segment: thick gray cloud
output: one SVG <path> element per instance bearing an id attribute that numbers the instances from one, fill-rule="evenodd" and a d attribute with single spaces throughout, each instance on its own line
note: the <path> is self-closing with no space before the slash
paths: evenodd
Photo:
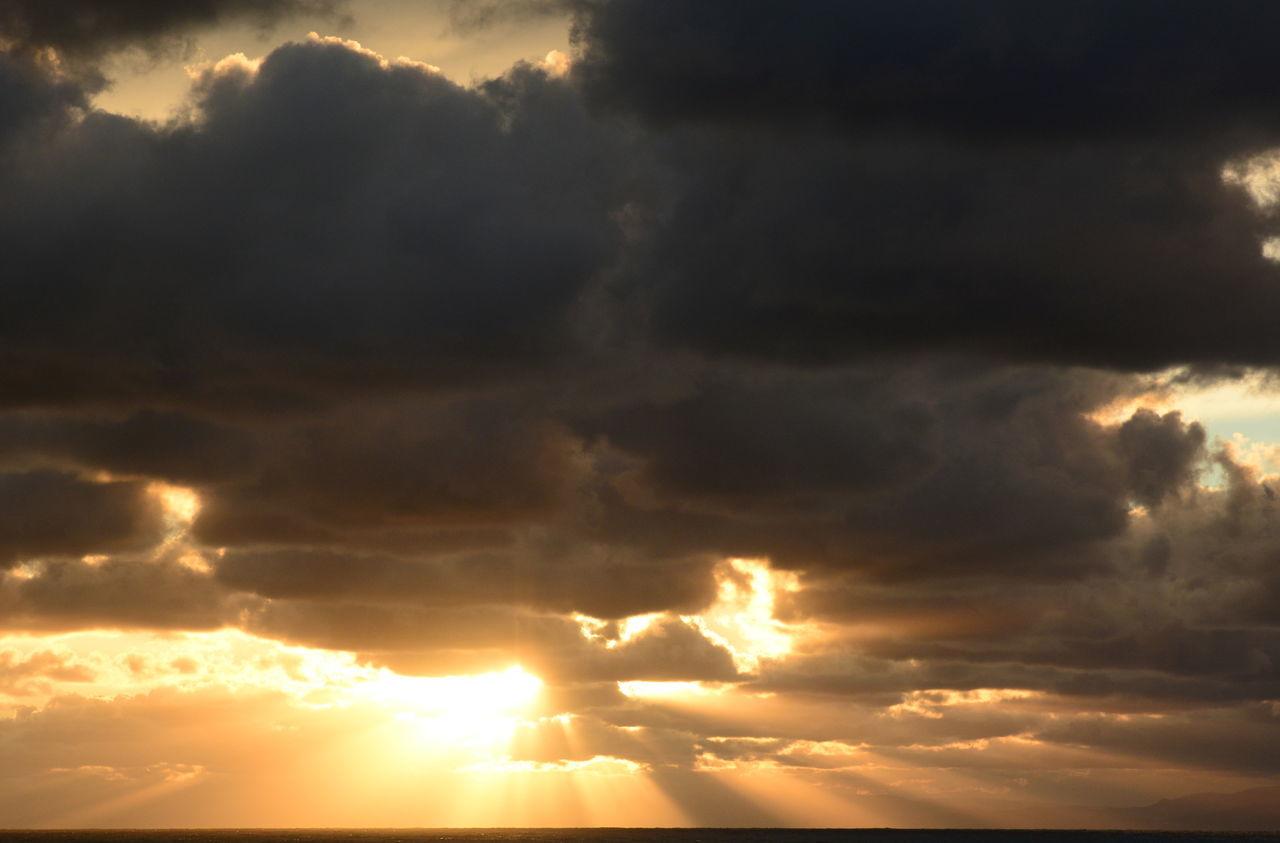
<path id="1" fill-rule="evenodd" d="M 613 476 L 610 495 L 603 495 L 605 527 L 629 538 L 675 546 L 682 542 L 723 554 L 770 557 L 786 567 L 859 567 L 887 577 L 946 574 L 966 576 L 994 571 L 1029 577 L 1076 576 L 1108 564 L 1092 547 L 1125 531 L 1130 498 L 1172 493 L 1191 482 L 1204 433 L 1172 416 L 1139 415 L 1122 428 L 1103 427 L 1084 416 L 1103 397 L 1124 386 L 1111 377 L 1037 369 L 966 366 L 958 361 L 946 366 L 880 366 L 868 373 L 806 375 L 777 370 L 706 381 L 692 397 L 626 406 L 579 424 L 634 460 Z"/>
<path id="2" fill-rule="evenodd" d="M 583 57 L 576 69 L 594 98 L 635 110 L 655 120 L 754 120 L 772 127 L 799 119 L 853 133 L 913 129 L 1003 141 L 1023 138 L 1055 143 L 1063 138 L 1136 135 L 1229 134 L 1243 128 L 1277 126 L 1268 102 L 1278 80 L 1270 59 L 1270 35 L 1280 24 L 1276 10 L 1243 0 L 1209 6 L 1189 0 L 1140 0 L 1118 9 L 1103 1 L 1020 4 L 1013 0 L 984 0 L 959 6 L 942 0 L 871 3 L 812 2 L 798 6 L 778 0 L 666 4 L 656 11 L 641 0 L 615 0 L 586 6 L 577 23 Z"/>
<path id="3" fill-rule="evenodd" d="M 0 5 L 0 34 L 15 52 L 28 53 L 48 48 L 71 60 L 94 60 L 113 50 L 141 47 L 154 53 L 181 44 L 181 37 L 187 31 L 235 19 L 246 19 L 264 27 L 292 14 L 305 13 L 333 14 L 341 0 L 195 0 L 191 2 L 171 3 L 160 0 L 125 0 L 121 2 L 101 3 L 90 0 L 5 0 Z"/>
<path id="4" fill-rule="evenodd" d="M 25 559 L 47 555 L 77 555 L 138 550 L 154 544 L 161 536 L 162 527 L 158 503 L 146 493 L 146 484 L 128 481 L 101 483 L 86 482 L 72 475 L 49 471 L 0 474 L 0 568 L 7 568 Z"/>
<path id="5" fill-rule="evenodd" d="M 61 632 L 82 629 L 214 630 L 234 623 L 242 609 L 252 608 L 251 602 L 223 590 L 207 576 L 183 564 L 171 553 L 155 559 L 122 555 L 93 564 L 81 560 L 53 559 L 39 564 L 27 577 L 10 577 L 0 584 L 0 613 L 5 629 Z"/>
<path id="6" fill-rule="evenodd" d="M 1133 3 L 1120 10 L 1098 3 L 949 3 L 666 4 L 659 12 L 626 0 L 587 6 L 579 15 L 576 75 L 598 109 L 633 114 L 664 129 L 664 159 L 676 174 L 649 241 L 637 252 L 630 300 L 653 310 L 653 327 L 666 339 L 715 353 L 810 362 L 930 348 L 1140 369 L 1189 362 L 1275 363 L 1279 353 L 1260 314 L 1275 308 L 1277 268 L 1260 255 L 1259 241 L 1270 228 L 1221 177 L 1224 163 L 1275 144 L 1278 128 L 1267 104 L 1276 84 L 1267 37 L 1280 23 L 1273 11 L 1254 4 Z"/>
<path id="7" fill-rule="evenodd" d="M 576 440 L 551 419 L 511 413 L 512 407 L 476 405 L 420 408 L 402 405 L 331 414 L 322 419 L 263 435 L 265 449 L 254 478 L 241 489 L 214 497 L 199 530 L 214 545 L 274 538 L 254 531 L 281 502 L 293 510 L 286 516 L 303 531 L 371 530 L 422 525 L 466 530 L 531 522 L 554 512 L 580 481 L 588 466 Z"/>
<path id="8" fill-rule="evenodd" d="M 176 414 L 142 411 L 123 418 L 91 418 L 39 413 L 19 413 L 0 418 L 0 464 L 12 467 L 51 467 L 66 470 L 101 470 L 121 475 L 141 475 L 166 478 L 178 483 L 210 482 L 247 474 L 256 463 L 255 439 L 247 432 Z"/>
<path id="9" fill-rule="evenodd" d="M 1269 225 L 1251 209 L 1243 191 L 1223 183 L 1221 170 L 1232 151 L 1214 147 L 1115 140 L 1006 148 L 960 143 L 931 136 L 834 138 L 798 130 L 760 135 L 719 127 L 673 130 L 664 159 L 677 174 L 649 238 L 634 252 L 630 283 L 620 293 L 629 307 L 650 309 L 652 327 L 663 339 L 716 354 L 810 364 L 929 350 L 973 352 L 1006 358 L 1141 369 L 1192 362 L 1275 363 L 1278 354 L 1259 313 L 1275 306 L 1278 269 L 1259 250 Z"/>
<path id="10" fill-rule="evenodd" d="M 85 93 L 77 84 L 51 77 L 25 62 L 17 61 L 7 52 L 0 56 L 0 149 L 9 150 L 10 145 L 21 140 L 17 135 L 17 129 L 36 125 L 60 122 L 65 119 L 69 108 L 86 105 Z"/>
<path id="11" fill-rule="evenodd" d="M 366 659 L 409 673 L 438 674 L 479 672 L 507 667 L 515 659 L 550 683 L 571 683 L 632 680 L 665 681 L 730 681 L 740 678 L 728 651 L 682 620 L 661 621 L 616 647 L 606 648 L 586 640 L 576 623 L 564 617 L 493 606 L 427 609 L 346 602 L 337 604 L 275 601 L 252 608 L 241 620 L 251 632 L 309 646 L 356 651 Z"/>
<path id="12" fill-rule="evenodd" d="M 224 585 L 270 598 L 322 600 L 328 602 L 356 599 L 411 606 L 488 605 L 497 604 L 525 606 L 548 611 L 581 612 L 600 618 L 615 618 L 666 610 L 697 611 L 712 600 L 711 559 L 687 558 L 657 559 L 612 548 L 588 550 L 565 548 L 568 537 L 560 537 L 548 547 L 525 541 L 497 541 L 494 548 L 420 556 L 358 553 L 306 548 L 288 548 L 230 551 L 216 561 L 216 576 Z M 426 535 L 418 543 L 428 544 L 433 536 Z"/>
<path id="13" fill-rule="evenodd" d="M 1203 452 L 1205 437 L 1204 428 L 1197 423 L 1184 427 L 1177 412 L 1160 416 L 1151 410 L 1141 410 L 1121 425 L 1118 434 L 1118 445 L 1129 468 L 1129 486 L 1135 499 L 1144 506 L 1157 507 L 1168 494 L 1187 488 Z"/>
<path id="14" fill-rule="evenodd" d="M 161 401 L 260 409 L 285 408 L 309 401 L 312 393 L 418 383 L 467 383 L 544 364 L 576 345 L 569 317 L 586 284 L 607 264 L 620 234 L 608 213 L 620 199 L 612 187 L 624 164 L 610 128 L 590 123 L 570 88 L 526 67 L 476 90 L 465 90 L 418 66 L 388 65 L 338 43 L 315 42 L 281 47 L 253 74 L 242 68 L 210 72 L 198 88 L 193 121 L 163 130 L 98 112 L 63 127 L 35 125 L 0 170 L 6 201 L 0 205 L 0 237 L 10 258 L 4 293 L 11 302 L 1 326 L 10 340 L 0 368 L 3 402 Z"/>
<path id="15" fill-rule="evenodd" d="M 788 596 L 783 617 L 820 619 L 853 628 L 848 637 L 764 669 L 760 686 L 887 699 L 917 688 L 1023 687 L 1083 699 L 1098 710 L 1216 706 L 1238 701 L 1274 699 L 1280 692 L 1280 649 L 1270 572 L 1276 555 L 1275 506 L 1252 472 L 1221 454 L 1216 458 L 1230 467 L 1231 486 L 1210 491 L 1183 484 L 1160 508 L 1135 519 L 1127 531 L 1104 546 L 1109 568 L 1071 583 L 1012 582 L 1008 578 L 937 582 L 895 581 L 874 584 L 850 575 L 811 576 L 802 590 Z M 1143 412 L 1118 429 L 1121 440 L 1132 421 L 1156 433 L 1167 423 Z M 1189 448 L 1199 447 L 1199 432 L 1190 427 L 1178 435 Z"/>

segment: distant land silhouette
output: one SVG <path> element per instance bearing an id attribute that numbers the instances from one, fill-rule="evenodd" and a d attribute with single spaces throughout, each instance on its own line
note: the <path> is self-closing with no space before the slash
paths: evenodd
<path id="1" fill-rule="evenodd" d="M 1232 793 L 1200 793 L 1174 799 L 1164 799 L 1150 805 L 1117 812 L 1127 818 L 1132 818 L 1132 827 L 1156 829 L 1206 829 L 1230 831 L 1280 831 L 1280 786 L 1268 786 Z"/>
<path id="2" fill-rule="evenodd" d="M 1157 801 L 1148 805 L 1108 808 L 1089 806 L 1056 805 L 1011 799 L 1003 803 L 985 803 L 990 810 L 982 816 L 968 815 L 960 808 L 909 797 L 887 796 L 866 796 L 856 806 L 878 820 L 867 824 L 900 828 L 965 829 L 989 828 L 993 825 L 1010 829 L 1070 829 L 1175 831 L 1182 830 L 1236 832 L 1280 832 L 1280 784 L 1227 793 L 1208 792 Z"/>

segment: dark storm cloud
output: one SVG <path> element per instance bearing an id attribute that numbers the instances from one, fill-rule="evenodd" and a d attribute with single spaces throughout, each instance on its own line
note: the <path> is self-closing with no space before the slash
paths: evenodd
<path id="1" fill-rule="evenodd" d="M 818 619 L 850 628 L 846 636 L 763 669 L 759 688 L 848 695 L 882 701 L 918 688 L 1012 687 L 1039 690 L 1079 700 L 1096 710 L 1172 710 L 1226 705 L 1242 701 L 1275 699 L 1280 693 L 1280 639 L 1277 634 L 1272 571 L 1277 551 L 1276 507 L 1253 472 L 1222 453 L 1216 458 L 1231 468 L 1229 487 L 1210 491 L 1183 484 L 1158 508 L 1135 520 L 1126 533 L 1105 544 L 1111 567 L 1071 583 L 1013 582 L 1007 578 L 941 582 L 901 581 L 872 583 L 856 576 L 809 576 L 803 589 L 788 597 L 783 617 Z M 1145 413 L 1133 417 L 1150 431 L 1159 431 L 1165 422 Z M 1189 447 L 1198 444 L 1198 432 L 1188 427 L 1179 436 Z M 1159 549 L 1159 564 L 1152 565 L 1152 545 Z"/>
<path id="2" fill-rule="evenodd" d="M 760 137 L 721 128 L 678 132 L 666 159 L 676 172 L 666 208 L 633 258 L 629 285 L 619 287 L 627 306 L 650 309 L 653 329 L 663 339 L 716 354 L 813 364 L 922 350 L 974 352 L 1009 359 L 1141 369 L 1191 362 L 1274 363 L 1279 354 L 1261 314 L 1280 304 L 1280 270 L 1259 251 L 1266 227 L 1239 189 L 1222 183 L 1222 150 L 1121 141 L 1006 148 L 948 143 L 933 137 L 835 139 L 803 133 Z"/>
<path id="3" fill-rule="evenodd" d="M 1187 487 L 1203 454 L 1205 435 L 1203 427 L 1197 423 L 1184 426 L 1179 413 L 1168 413 L 1162 417 L 1150 410 L 1141 410 L 1121 425 L 1117 434 L 1119 447 L 1129 467 L 1128 483 L 1135 499 L 1143 506 L 1157 507 L 1168 494 Z"/>
<path id="4" fill-rule="evenodd" d="M 371 530 L 419 525 L 457 528 L 516 525 L 536 521 L 557 509 L 587 468 L 577 441 L 551 419 L 511 414 L 513 407 L 474 405 L 419 408 L 405 405 L 334 413 L 320 421 L 288 429 L 284 436 L 266 435 L 268 452 L 262 456 L 256 481 L 242 490 L 216 497 L 200 523 L 200 534 L 216 545 L 274 538 L 254 535 L 254 527 L 278 500 L 294 508 L 293 520 L 316 531 L 351 529 Z"/>
<path id="5" fill-rule="evenodd" d="M 706 607 L 713 595 L 708 560 L 695 558 L 653 559 L 618 551 L 593 553 L 579 549 L 558 553 L 556 547 L 539 547 L 536 543 L 509 540 L 489 549 L 439 553 L 412 557 L 303 548 L 228 551 L 216 561 L 216 576 L 223 585 L 269 598 L 303 599 L 338 602 L 351 599 L 419 607 L 499 604 L 525 606 L 545 611 L 580 612 L 602 618 L 615 618 L 671 609 L 693 611 Z M 431 536 L 423 536 L 416 544 L 427 545 Z"/>
<path id="6" fill-rule="evenodd" d="M 1272 488 L 1193 420 L 1143 409 L 1107 425 L 1092 416 L 1150 388 L 1147 370 L 1176 362 L 1225 378 L 1234 364 L 1277 362 L 1280 271 L 1260 253 L 1271 223 L 1221 169 L 1278 138 L 1270 44 L 1280 16 L 1261 5 L 932 3 L 612 4 L 578 6 L 578 68 L 564 80 L 525 65 L 471 88 L 330 39 L 283 46 L 255 66 L 232 59 L 202 72 L 183 117 L 162 127 L 86 109 L 86 92 L 28 55 L 0 60 L 0 406 L 0 563 L 0 616 L 7 629 L 215 629 L 228 624 L 293 643 L 344 649 L 406 673 L 463 673 L 522 664 L 598 715 L 589 747 L 684 768 L 709 736 L 864 741 L 889 749 L 1025 734 L 1194 763 L 1259 770 L 1265 719 L 1247 704 L 1277 699 L 1280 534 Z M 716 601 L 716 564 L 724 556 L 760 557 L 796 574 L 802 589 L 781 598 L 786 621 L 821 624 L 822 635 L 743 677 L 728 650 L 687 620 Z M 189 23 L 301 9 L 304 3 L 170 6 L 133 30 L 121 4 L 94 34 L 31 35 L 26 42 L 92 58 L 134 42 L 154 50 Z M 599 689 L 623 679 L 747 682 L 743 713 L 639 703 Z M 1228 743 L 1148 725 L 1125 738 L 1120 720 L 1047 726 L 1039 704 L 1070 712 L 1211 713 Z M 201 501 L 192 529 L 158 551 L 165 529 L 151 480 L 192 487 Z M 962 707 L 936 718 L 915 711 L 960 690 L 1036 690 L 1038 703 Z M 628 641 L 610 620 L 667 611 Z M 572 612 L 602 619 L 611 647 L 584 635 Z M 623 726 L 639 726 L 659 747 L 642 756 Z M 1212 470 L 1227 478 L 1221 491 L 1199 486 Z M 42 21 L 34 4 L 1 8 Z"/>
<path id="7" fill-rule="evenodd" d="M 59 130 L 33 127 L 1 169 L 0 238 L 8 256 L 2 325 L 8 341 L 0 368 L 0 395 L 6 403 L 163 400 L 267 409 L 305 404 L 310 394 L 406 383 L 459 382 L 533 367 L 575 345 L 569 314 L 587 282 L 608 262 L 619 234 L 608 213 L 616 199 L 613 174 L 622 168 L 612 130 L 591 124 L 569 87 L 527 67 L 472 91 L 414 65 L 388 65 L 338 43 L 314 42 L 284 46 L 267 58 L 256 75 L 241 67 L 209 72 L 198 88 L 193 122 L 163 129 L 96 112 Z"/>
<path id="8" fill-rule="evenodd" d="M 1204 767 L 1255 771 L 1273 775 L 1280 771 L 1280 732 L 1274 706 L 1257 706 L 1246 709 L 1168 718 L 1142 718 L 1136 723 L 1100 718 L 1076 718 L 1060 724 L 1047 724 L 1037 737 L 1055 743 L 1095 746 L 1099 749 L 1169 762 L 1195 765 Z"/>
<path id="9" fill-rule="evenodd" d="M 49 77 L 36 68 L 15 60 L 7 52 L 0 52 L 0 150 L 6 151 L 17 130 L 37 122 L 57 122 L 65 118 L 69 107 L 85 105 L 85 94 L 80 87 L 70 82 Z"/>
<path id="10" fill-rule="evenodd" d="M 121 400 L 304 410 L 313 394 L 450 382 L 522 369 L 527 378 L 585 338 L 579 297 L 615 253 L 622 233 L 606 212 L 622 208 L 617 137 L 582 113 L 573 88 L 525 69 L 475 92 L 412 68 L 388 66 L 336 43 L 282 47 L 259 70 L 212 70 L 199 87 L 195 123 L 162 131 L 98 114 L 58 134 L 30 166 L 8 171 L 26 202 L 9 208 L 14 295 L 24 303 L 6 326 L 17 341 L 5 374 L 11 403 Z M 679 401 L 642 397 L 598 415 L 570 406 L 513 410 L 518 394 L 481 412 L 445 411 L 385 424 L 360 415 L 301 424 L 277 436 L 252 481 L 210 491 L 198 533 L 213 544 L 331 541 L 370 526 L 554 522 L 591 471 L 581 450 L 598 441 L 631 465 L 601 486 L 581 534 L 662 553 L 771 555 L 786 564 L 850 564 L 853 556 L 934 567 L 1005 566 L 1112 537 L 1125 526 L 1126 495 L 1151 496 L 1175 479 L 1141 465 L 1143 488 L 1119 471 L 1107 437 L 1077 416 L 1092 405 L 1076 381 L 1050 373 L 943 373 L 913 384 L 893 383 L 905 370 L 892 367 L 845 379 L 734 372 L 697 384 Z M 684 258 L 740 261 L 779 289 L 825 283 L 844 296 L 848 264 L 928 219 L 889 166 L 884 189 L 906 194 L 899 212 L 875 223 L 863 249 L 838 222 L 866 191 L 829 177 L 832 172 L 873 173 L 846 144 L 806 140 L 805 154 L 779 147 L 731 144 L 714 134 L 693 143 L 727 159 L 684 185 L 688 170 L 677 163 L 669 181 L 730 212 L 681 223 L 679 210 L 656 235 L 653 255 L 675 247 L 670 271 L 683 272 Z M 977 293 L 995 303 L 987 324 L 955 311 L 940 280 L 934 317 L 904 302 L 867 312 L 875 331 L 850 328 L 838 303 L 816 303 L 824 315 L 798 319 L 799 342 L 880 343 L 875 332 L 905 346 L 944 343 L 950 327 L 995 342 L 1060 344 L 1028 324 L 1000 286 L 1015 292 L 1054 289 L 1010 275 Z M 656 326 L 706 316 L 766 354 L 773 332 L 745 330 L 734 296 L 769 303 L 738 272 L 706 269 L 668 288 L 661 272 L 646 273 L 659 290 Z M 790 237 L 760 238 L 735 228 L 759 209 L 762 227 L 809 224 L 805 214 L 827 214 L 827 223 L 800 238 L 836 272 L 827 280 L 799 264 L 784 272 Z M 1011 176 L 990 189 L 1000 232 L 1028 217 L 1023 199 L 1046 184 Z M 1052 185 L 1107 209 L 1107 216 L 1067 209 L 1103 229 L 1126 217 L 1072 174 L 1053 176 Z M 946 160 L 939 165 L 964 191 L 983 169 L 974 163 L 955 175 Z M 1090 316 L 1066 314 L 1062 328 L 1077 333 L 1103 308 L 1089 302 Z M 936 252 L 941 233 L 922 229 L 918 236 Z M 1100 289 L 1111 283 L 1083 270 L 1075 275 Z M 699 301 L 663 302 L 671 289 Z M 1082 557 L 1046 569 L 1095 565 Z M 950 391 L 936 401 L 912 389 Z M 964 248 L 995 247 L 994 234 Z M 900 175 L 920 161 L 906 153 Z M 1150 447 L 1129 461 L 1156 459 Z"/>
<path id="11" fill-rule="evenodd" d="M 0 4 L 0 37 L 20 53 L 49 48 L 72 60 L 93 59 L 113 50 L 139 47 L 154 52 L 173 46 L 186 31 L 235 19 L 245 19 L 264 27 L 294 13 L 331 13 L 342 4 L 339 0 L 186 0 L 177 3 L 164 0 L 113 0 L 105 3 L 92 0 L 3 0 Z"/>
<path id="12" fill-rule="evenodd" d="M 516 398 L 434 408 L 402 403 L 346 409 L 300 427 L 280 424 L 265 439 L 257 475 L 206 487 L 195 534 L 210 544 L 244 548 L 218 563 L 224 581 L 269 596 L 338 598 L 346 590 L 383 600 L 484 602 L 486 597 L 606 617 L 707 604 L 710 562 L 719 555 L 764 556 L 789 567 L 857 568 L 890 578 L 916 573 L 957 577 L 999 572 L 1032 579 L 1073 577 L 1109 566 L 1107 555 L 1089 548 L 1124 531 L 1134 476 L 1190 483 L 1190 465 L 1166 466 L 1160 448 L 1119 447 L 1117 432 L 1080 417 L 1098 396 L 1111 394 L 1110 379 L 976 368 L 965 373 L 902 368 L 883 372 L 817 377 L 782 372 L 715 378 L 674 399 L 618 403 L 601 414 L 570 409 L 568 425 L 551 418 L 566 412 L 527 392 Z M 1201 434 L 1171 416 L 1152 423 L 1172 443 Z M 300 544 L 297 552 L 270 548 Z"/>
<path id="13" fill-rule="evenodd" d="M 612 445 L 644 461 L 643 483 L 675 496 L 749 510 L 755 501 L 765 508 L 834 491 L 850 495 L 887 486 L 920 473 L 928 461 L 927 449 L 934 420 L 918 397 L 897 395 L 880 372 L 838 379 L 784 377 L 767 375 L 706 379 L 694 394 L 670 403 L 619 407 L 596 421 L 592 428 L 604 431 Z"/>
<path id="14" fill-rule="evenodd" d="M 245 474 L 258 462 L 254 440 L 248 433 L 176 414 L 143 411 L 122 419 L 87 419 L 52 415 L 18 414 L 0 417 L 0 465 L 52 466 L 65 469 L 104 470 L 122 476 L 141 475 L 166 478 L 178 483 L 209 482 Z"/>
<path id="15" fill-rule="evenodd" d="M 162 527 L 158 505 L 146 492 L 146 484 L 128 481 L 100 483 L 86 481 L 76 476 L 51 471 L 0 474 L 0 569 L 10 567 L 26 559 L 51 555 L 76 555 L 138 550 L 154 544 L 160 537 Z"/>
<path id="16" fill-rule="evenodd" d="M 889 578 L 928 575 L 971 576 L 994 572 L 1026 578 L 1076 577 L 1112 564 L 1097 545 L 1125 531 L 1131 499 L 1186 490 L 1199 464 L 1204 432 L 1172 415 L 1139 414 L 1123 427 L 1103 427 L 1084 416 L 1122 383 L 1107 376 L 1038 368 L 993 368 L 953 362 L 942 367 L 882 365 L 865 373 L 809 375 L 773 370 L 705 380 L 691 397 L 631 405 L 576 423 L 625 457 L 600 496 L 600 533 L 626 541 L 739 556 L 766 556 L 786 567 L 854 567 Z"/>
<path id="17" fill-rule="evenodd" d="M 1280 26 L 1280 10 L 1243 0 L 1208 5 L 1192 0 L 1141 0 L 1120 6 L 1100 0 L 1026 4 L 1011 0 L 989 0 L 960 4 L 939 0 L 850 3 L 827 0 L 797 4 L 774 0 L 668 3 L 656 8 L 642 0 L 613 0 L 584 6 L 576 34 L 583 53 L 575 68 L 593 99 L 631 109 L 658 121 L 751 120 L 773 127 L 795 121 L 811 121 L 851 133 L 912 130 L 1003 141 L 1015 138 L 1057 143 L 1066 138 L 1226 134 L 1241 129 L 1280 128 L 1271 101 L 1280 79 L 1272 62 L 1272 36 Z"/>
<path id="18" fill-rule="evenodd" d="M 756 358 L 831 361 L 875 353 L 962 349 L 1013 358 L 1143 369 L 1188 362 L 1275 363 L 1280 354 L 1262 315 L 1278 305 L 1280 271 L 1259 253 L 1266 226 L 1221 178 L 1224 163 L 1273 144 L 1278 128 L 1268 105 L 1277 84 L 1268 46 L 1280 16 L 1256 4 L 1079 4 L 949 3 L 666 4 L 657 12 L 637 2 L 595 4 L 579 15 L 577 77 L 596 106 L 634 112 L 663 128 L 664 160 L 674 173 L 665 207 L 636 255 L 628 301 L 651 310 L 658 335 L 701 350 Z"/>

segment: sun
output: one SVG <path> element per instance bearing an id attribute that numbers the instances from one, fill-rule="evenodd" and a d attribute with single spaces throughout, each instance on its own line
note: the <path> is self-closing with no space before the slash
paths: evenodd
<path id="1" fill-rule="evenodd" d="M 472 675 L 437 677 L 409 677 L 385 671 L 377 677 L 359 684 L 355 690 L 367 700 L 381 704 L 393 712 L 398 720 L 416 724 L 423 735 L 458 744 L 486 744 L 504 740 L 511 735 L 523 715 L 528 713 L 539 698 L 543 685 L 542 681 L 519 666 L 513 666 L 504 671 Z"/>

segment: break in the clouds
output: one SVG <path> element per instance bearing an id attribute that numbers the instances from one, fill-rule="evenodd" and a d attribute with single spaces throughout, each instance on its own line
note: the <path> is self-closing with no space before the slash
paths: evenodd
<path id="1" fill-rule="evenodd" d="M 0 824 L 1034 824 L 1162 824 L 1170 815 L 1119 810 L 1200 791 L 1246 791 L 1280 775 L 1280 536 L 1274 444 L 1233 439 L 1178 407 L 1178 396 L 1280 365 L 1269 150 L 1280 146 L 1272 49 L 1280 15 L 1255 3 L 537 3 L 451 6 L 455 38 L 561 14 L 574 35 L 574 55 L 516 62 L 504 75 L 459 85 L 429 64 L 324 34 L 190 66 L 189 96 L 167 122 L 143 121 L 91 108 L 111 55 L 136 48 L 155 56 L 232 20 L 281 25 L 297 12 L 360 16 L 361 2 L 0 3 L 0 625 L 0 737 L 9 747 L 0 777 L 54 794 L 50 809 L 0 800 Z M 363 722 L 387 748 L 366 748 L 367 778 L 316 816 L 300 800 L 330 791 L 316 771 L 351 764 L 350 732 Z M 541 795 L 486 815 L 465 809 L 467 789 L 523 781 Z M 374 790 L 403 776 L 444 789 L 462 809 L 425 814 L 409 789 Z M 288 796 L 269 806 L 245 799 L 269 771 Z M 253 770 L 233 750 L 263 746 Z M 1232 821 L 1267 824 L 1256 804 Z M 607 806 L 623 792 L 636 811 Z"/>

